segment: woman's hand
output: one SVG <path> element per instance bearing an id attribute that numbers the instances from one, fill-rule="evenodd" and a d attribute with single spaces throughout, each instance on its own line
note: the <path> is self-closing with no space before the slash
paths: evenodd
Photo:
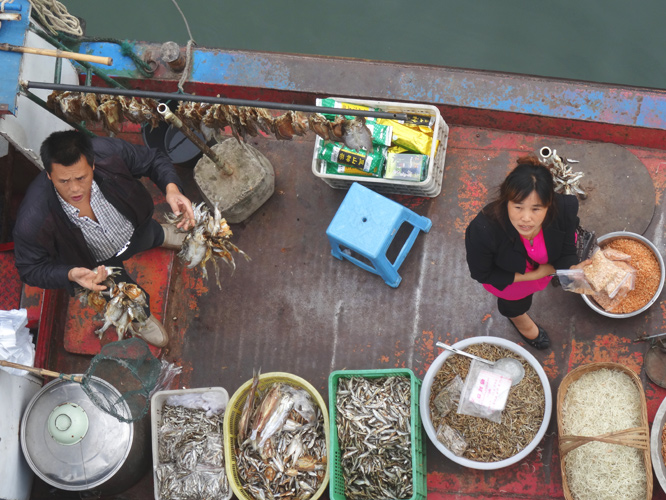
<path id="1" fill-rule="evenodd" d="M 550 275 L 555 274 L 556 270 L 551 264 L 541 264 L 538 268 L 532 271 L 528 272 L 524 274 L 516 273 L 514 277 L 514 282 L 534 281 Z"/>

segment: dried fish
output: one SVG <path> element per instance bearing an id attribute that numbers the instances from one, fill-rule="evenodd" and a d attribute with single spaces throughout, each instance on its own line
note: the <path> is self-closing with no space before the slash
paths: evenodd
<path id="1" fill-rule="evenodd" d="M 254 499 L 295 499 L 304 500 L 311 497 L 319 488 L 324 479 L 327 465 L 327 454 L 323 415 L 321 409 L 304 389 L 284 383 L 275 383 L 263 388 L 248 408 L 251 415 L 249 423 L 250 433 L 246 440 L 236 440 L 234 451 L 240 484 Z M 248 398 L 253 395 L 251 390 Z"/>
<path id="2" fill-rule="evenodd" d="M 564 158 L 556 154 L 556 150 L 545 147 L 540 150 L 541 158 L 544 164 L 548 166 L 553 176 L 555 187 L 555 192 L 578 196 L 582 199 L 587 199 L 587 194 L 580 186 L 580 181 L 585 174 L 582 172 L 574 172 L 569 163 L 578 163 L 578 161 Z"/>
<path id="3" fill-rule="evenodd" d="M 182 250 L 177 254 L 181 259 L 188 262 L 187 268 L 200 267 L 205 278 L 209 277 L 205 266 L 209 260 L 213 262 L 217 286 L 222 289 L 219 277 L 219 269 L 216 260 L 211 257 L 219 258 L 232 268 L 232 274 L 235 269 L 235 262 L 231 252 L 239 253 L 244 256 L 246 260 L 250 260 L 249 256 L 231 242 L 230 237 L 234 235 L 216 205 L 212 216 L 204 202 L 193 206 L 195 224 L 189 231 L 183 242 Z M 182 219 L 183 215 L 167 214 L 166 219 L 170 224 L 177 225 Z"/>
<path id="4" fill-rule="evenodd" d="M 114 326 L 118 335 L 118 340 L 122 340 L 128 330 L 135 336 L 137 332 L 135 325 L 139 329 L 144 325 L 148 318 L 146 311 L 147 305 L 145 294 L 141 288 L 134 284 L 122 282 L 116 283 L 114 279 L 119 273 L 119 267 L 107 267 L 108 277 L 101 283 L 108 288 L 103 291 L 94 291 L 87 289 L 80 289 L 78 295 L 80 302 L 93 308 L 97 313 L 96 317 L 101 315 L 104 322 L 103 326 L 95 331 L 100 340 L 109 326 Z M 110 301 L 106 299 L 105 295 L 109 295 Z"/>
<path id="5" fill-rule="evenodd" d="M 431 420 L 434 428 L 438 429 L 444 424 L 459 432 L 467 442 L 467 447 L 462 457 L 481 462 L 496 462 L 513 456 L 526 447 L 536 435 L 542 423 L 545 410 L 545 397 L 540 378 L 532 366 L 524 359 L 512 351 L 501 347 L 485 343 L 468 346 L 465 351 L 491 361 L 507 357 L 519 359 L 525 370 L 523 381 L 511 388 L 500 424 L 486 419 L 460 414 L 451 410 L 445 417 L 440 414 L 434 402 L 438 394 L 458 375 L 463 379 L 467 376 L 471 359 L 456 354 L 449 357 L 435 377 L 431 390 L 431 395 L 429 404 Z"/>
<path id="6" fill-rule="evenodd" d="M 343 472 L 345 495 L 348 499 L 389 498 L 399 499 L 412 498 L 413 492 L 411 443 L 411 384 L 407 377 L 393 376 L 370 379 L 361 377 L 339 378 L 336 396 L 336 421 L 339 448 L 342 454 L 341 467 Z"/>
<path id="7" fill-rule="evenodd" d="M 223 438 L 223 413 L 208 416 L 206 410 L 189 408 L 164 404 L 162 411 L 162 419 L 158 434 L 158 454 L 159 464 L 156 468 L 157 486 L 161 498 L 165 500 L 224 498 L 230 494 L 230 486 L 225 472 Z"/>

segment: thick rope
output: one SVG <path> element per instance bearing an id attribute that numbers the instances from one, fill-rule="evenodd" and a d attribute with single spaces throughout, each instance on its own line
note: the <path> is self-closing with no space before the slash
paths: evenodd
<path id="1" fill-rule="evenodd" d="M 193 47 L 196 43 L 193 38 L 188 22 L 185 16 L 179 6 L 176 0 L 172 0 L 172 1 L 181 15 L 185 24 L 188 33 L 189 39 L 187 43 L 185 68 L 178 83 L 178 88 L 181 93 L 184 93 L 184 84 L 189 78 L 191 72 L 192 54 Z"/>
<path id="2" fill-rule="evenodd" d="M 59 31 L 77 36 L 81 36 L 83 33 L 79 21 L 76 17 L 69 14 L 65 6 L 57 0 L 29 0 L 37 16 L 41 22 L 51 33 L 55 34 Z"/>

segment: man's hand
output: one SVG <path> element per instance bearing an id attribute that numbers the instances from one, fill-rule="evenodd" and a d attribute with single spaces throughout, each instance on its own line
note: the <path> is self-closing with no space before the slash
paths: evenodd
<path id="1" fill-rule="evenodd" d="M 99 284 L 107 278 L 108 274 L 106 268 L 102 265 L 93 270 L 87 269 L 88 268 L 76 267 L 71 269 L 68 274 L 68 280 L 78 283 L 81 287 L 95 291 L 99 291 L 106 290 L 106 286 Z"/>
<path id="2" fill-rule="evenodd" d="M 171 183 L 166 186 L 166 201 L 170 206 L 173 213 L 177 215 L 184 214 L 182 219 L 177 226 L 180 229 L 187 230 L 194 226 L 195 223 L 193 210 L 191 201 L 181 193 L 176 184 Z"/>

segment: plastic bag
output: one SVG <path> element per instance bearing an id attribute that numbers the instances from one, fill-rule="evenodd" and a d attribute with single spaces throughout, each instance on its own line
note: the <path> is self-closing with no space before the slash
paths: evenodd
<path id="1" fill-rule="evenodd" d="M 450 450 L 455 456 L 462 456 L 468 445 L 462 434 L 458 431 L 452 428 L 446 424 L 442 424 L 437 431 L 436 438 Z"/>
<path id="2" fill-rule="evenodd" d="M 633 286 L 630 278 L 627 276 L 631 272 L 626 268 L 626 263 L 618 261 L 613 261 L 607 258 L 602 250 L 597 250 L 592 257 L 591 263 L 583 268 L 585 277 L 592 288 L 598 293 L 606 293 L 610 299 L 614 298 L 622 287 Z"/>
<path id="3" fill-rule="evenodd" d="M 226 401 L 224 395 L 219 391 L 206 391 L 206 392 L 178 394 L 169 396 L 166 400 L 166 404 L 173 406 L 181 406 L 192 409 L 197 409 L 206 410 L 207 417 L 223 413 L 226 408 Z"/>
<path id="4" fill-rule="evenodd" d="M 484 418 L 497 423 L 501 423 L 502 412 L 505 408 L 512 382 L 510 374 L 480 361 L 472 360 L 461 394 L 457 413 Z"/>
<path id="5" fill-rule="evenodd" d="M 0 359 L 28 366 L 34 366 L 35 348 L 32 335 L 26 326 L 27 324 L 27 309 L 20 309 L 18 310 L 0 310 Z M 24 376 L 29 372 L 20 369 L 5 367 L 0 367 L 2 369 L 13 375 Z"/>
<path id="6" fill-rule="evenodd" d="M 434 404 L 442 418 L 446 416 L 452 410 L 458 406 L 463 385 L 462 378 L 457 374 L 437 395 L 434 400 Z"/>
<path id="7" fill-rule="evenodd" d="M 565 270 L 557 270 L 556 273 L 558 279 L 563 290 L 575 293 L 582 294 L 593 295 L 597 293 L 588 282 L 585 277 L 584 269 L 567 269 Z"/>
<path id="8" fill-rule="evenodd" d="M 161 370 L 154 387 L 149 396 L 150 399 L 154 393 L 158 391 L 168 390 L 171 388 L 174 378 L 182 372 L 182 367 L 169 362 L 163 359 L 161 362 Z"/>

